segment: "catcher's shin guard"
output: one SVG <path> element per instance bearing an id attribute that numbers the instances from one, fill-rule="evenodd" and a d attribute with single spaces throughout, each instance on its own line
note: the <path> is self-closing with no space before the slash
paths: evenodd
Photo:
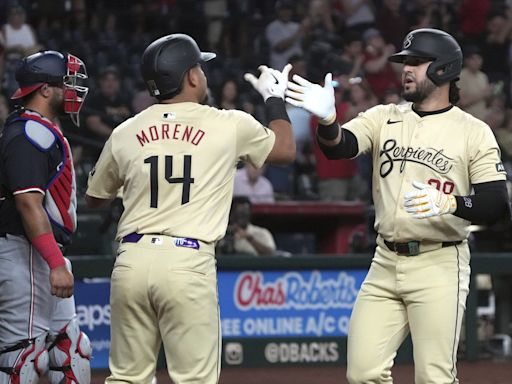
<path id="1" fill-rule="evenodd" d="M 92 346 L 86 334 L 80 331 L 76 318 L 74 318 L 55 336 L 50 346 L 48 347 L 50 360 L 50 370 L 48 374 L 48 378 L 52 384 L 90 384 L 90 359 L 92 352 Z"/>
<path id="2" fill-rule="evenodd" d="M 40 376 L 44 375 L 48 369 L 49 363 L 49 356 L 46 347 L 46 332 L 38 337 L 33 339 L 26 339 L 11 347 L 7 348 L 0 352 L 0 371 L 10 376 L 8 377 L 0 377 L 0 383 L 21 384 L 38 384 Z"/>

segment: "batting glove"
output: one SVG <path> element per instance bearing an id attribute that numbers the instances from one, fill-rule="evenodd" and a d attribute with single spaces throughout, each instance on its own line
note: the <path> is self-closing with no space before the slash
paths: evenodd
<path id="1" fill-rule="evenodd" d="M 406 211 L 412 214 L 413 217 L 418 219 L 454 213 L 457 207 L 456 199 L 453 195 L 442 193 L 432 186 L 415 181 L 413 181 L 413 186 L 417 189 L 406 193 L 404 196 L 404 206 Z"/>
<path id="2" fill-rule="evenodd" d="M 322 125 L 331 125 L 336 119 L 336 113 L 334 91 L 332 83 L 332 74 L 328 73 L 325 78 L 323 87 L 317 84 L 312 83 L 298 75 L 294 75 L 292 79 L 294 81 L 288 83 L 288 88 L 286 92 L 286 102 L 292 105 L 303 108 L 315 115 L 318 116 Z"/>
<path id="3" fill-rule="evenodd" d="M 270 97 L 277 97 L 284 100 L 285 91 L 287 87 L 289 73 L 292 67 L 292 64 L 287 64 L 281 72 L 272 68 L 262 65 L 258 67 L 261 73 L 258 79 L 252 73 L 247 73 L 244 75 L 244 79 L 251 83 L 254 88 L 262 95 L 265 101 Z"/>

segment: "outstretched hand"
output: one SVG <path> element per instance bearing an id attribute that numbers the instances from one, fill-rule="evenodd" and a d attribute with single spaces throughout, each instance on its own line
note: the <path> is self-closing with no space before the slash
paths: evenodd
<path id="1" fill-rule="evenodd" d="M 261 94 L 265 101 L 270 97 L 277 97 L 284 100 L 285 94 L 287 87 L 289 73 L 292 67 L 292 64 L 287 64 L 284 68 L 282 72 L 268 67 L 264 65 L 259 66 L 258 68 L 261 73 L 257 79 L 252 73 L 247 73 L 244 75 L 244 79 L 251 83 L 254 88 Z"/>
<path id="2" fill-rule="evenodd" d="M 298 75 L 294 75 L 292 79 L 288 84 L 288 88 L 286 92 L 286 102 L 292 105 L 303 108 L 320 118 L 320 123 L 324 125 L 332 124 L 336 118 L 336 113 L 334 93 L 334 89 L 332 83 L 332 74 L 328 73 L 325 77 L 323 87 L 318 84 L 312 83 Z"/>

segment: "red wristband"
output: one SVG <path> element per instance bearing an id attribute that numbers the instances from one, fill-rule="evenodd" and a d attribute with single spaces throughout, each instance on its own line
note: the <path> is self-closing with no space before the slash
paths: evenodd
<path id="1" fill-rule="evenodd" d="M 49 264 L 50 269 L 54 269 L 62 265 L 65 265 L 65 260 L 58 246 L 52 233 L 48 232 L 37 236 L 31 240 L 32 245 L 45 260 Z"/>

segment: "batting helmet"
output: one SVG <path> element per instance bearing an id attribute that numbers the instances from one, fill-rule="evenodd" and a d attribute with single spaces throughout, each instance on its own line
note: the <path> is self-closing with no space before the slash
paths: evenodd
<path id="1" fill-rule="evenodd" d="M 87 79 L 87 75 L 84 63 L 77 57 L 70 54 L 63 55 L 62 53 L 55 51 L 43 51 L 27 56 L 22 60 L 15 73 L 15 77 L 19 85 L 19 89 L 11 96 L 11 99 L 20 99 L 30 94 L 46 84 L 59 86 L 63 86 L 64 92 L 64 112 L 68 113 L 75 124 L 79 126 L 78 114 L 82 106 L 88 91 L 88 87 L 78 85 L 78 82 Z"/>
<path id="2" fill-rule="evenodd" d="M 428 28 L 413 30 L 404 39 L 402 51 L 390 56 L 389 60 L 393 62 L 403 63 L 407 57 L 417 57 L 430 59 L 433 61 L 429 66 L 427 70 L 427 76 L 434 84 L 439 85 L 458 79 L 462 68 L 463 57 L 461 48 L 455 39 L 449 34 L 440 30 Z"/>
<path id="3" fill-rule="evenodd" d="M 142 56 L 141 67 L 141 73 L 151 95 L 161 100 L 168 98 L 177 93 L 180 89 L 185 75 L 188 71 L 199 63 L 208 61 L 216 57 L 216 54 L 209 52 L 201 52 L 196 42 L 190 36 L 183 34 L 172 34 L 160 38 L 151 43 L 145 50 Z"/>

